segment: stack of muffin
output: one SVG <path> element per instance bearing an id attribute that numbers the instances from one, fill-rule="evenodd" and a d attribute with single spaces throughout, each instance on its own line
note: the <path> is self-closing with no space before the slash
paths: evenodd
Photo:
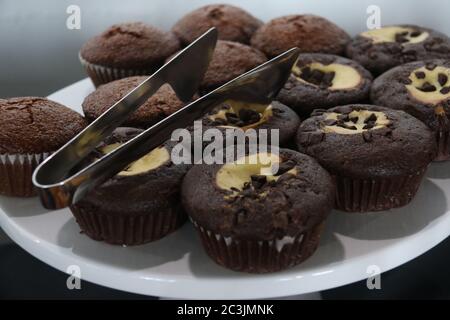
<path id="1" fill-rule="evenodd" d="M 94 190 L 70 208 L 82 230 L 93 239 L 124 245 L 136 245 L 159 239 L 179 228 L 188 216 L 198 232 L 207 253 L 217 263 L 233 270 L 259 273 L 276 271 L 299 264 L 313 254 L 318 245 L 323 225 L 332 208 L 349 212 L 364 212 L 386 210 L 406 205 L 412 200 L 430 163 L 434 160 L 450 159 L 449 137 L 450 127 L 450 41 L 447 36 L 432 30 L 412 25 L 391 26 L 364 32 L 351 39 L 346 32 L 325 18 L 312 15 L 291 15 L 274 19 L 265 24 L 242 9 L 228 5 L 209 5 L 184 15 L 168 33 L 142 23 L 128 23 L 115 25 L 87 42 L 80 51 L 80 60 L 97 89 L 84 100 L 83 109 L 87 121 L 91 122 L 161 66 L 168 59 L 211 27 L 217 27 L 219 39 L 209 68 L 199 90 L 199 95 L 207 93 L 232 79 L 293 47 L 298 47 L 302 52 L 287 82 L 275 101 L 267 106 L 243 105 L 235 101 L 227 101 L 201 119 L 205 127 L 247 129 L 279 129 L 281 152 L 247 152 L 244 160 L 256 160 L 250 165 L 240 159 L 221 165 L 175 165 L 169 157 L 174 143 L 168 142 L 152 151 Z M 52 120 L 59 124 L 59 117 L 47 119 L 33 116 L 53 107 L 51 102 L 29 98 L 22 100 L 0 100 L 0 124 L 12 117 L 20 117 L 21 124 L 8 130 L 0 126 L 1 176 L 0 193 L 25 197 L 32 194 L 29 173 L 33 166 L 44 157 L 41 153 L 53 151 L 83 127 L 81 119 L 73 122 L 73 127 L 55 127 L 45 133 L 46 144 L 39 142 L 42 132 L 37 129 L 30 134 L 22 125 L 44 129 Z M 169 86 L 165 85 L 139 108 L 115 133 L 101 144 L 91 157 L 93 161 L 184 106 Z M 27 187 L 14 187 L 21 180 Z"/>

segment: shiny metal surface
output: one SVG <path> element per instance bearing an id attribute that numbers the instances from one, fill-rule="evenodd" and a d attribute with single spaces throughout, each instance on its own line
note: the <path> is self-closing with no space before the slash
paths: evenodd
<path id="1" fill-rule="evenodd" d="M 78 172 L 67 178 L 67 173 L 108 134 L 112 132 L 111 128 L 118 126 L 123 119 L 116 117 L 111 121 L 104 115 L 86 129 L 83 133 L 37 168 L 33 176 L 33 182 L 39 188 L 39 192 L 43 205 L 49 209 L 59 209 L 76 202 L 81 198 L 91 189 L 104 181 L 167 140 L 175 129 L 186 127 L 223 101 L 230 99 L 249 102 L 270 103 L 285 83 L 298 56 L 299 50 L 294 48 L 242 75 L 186 106 L 143 132 L 120 147 Z M 142 92 L 152 90 L 141 85 L 122 100 L 126 102 L 125 106 L 138 104 L 135 100 L 143 101 L 149 97 Z M 110 123 L 107 127 L 108 131 L 102 130 L 101 135 L 97 134 L 98 128 L 90 129 L 98 122 L 105 119 Z M 173 84 L 175 91 L 184 91 L 186 84 L 190 86 L 189 90 L 193 89 L 193 83 L 184 84 L 179 79 Z M 183 75 L 181 79 L 188 79 L 188 73 L 186 69 L 178 73 Z M 124 118 L 130 112 L 120 111 Z M 162 80 L 157 80 L 160 86 Z M 95 135 L 91 139 L 90 134 Z"/>
<path id="2" fill-rule="evenodd" d="M 196 92 L 209 64 L 217 41 L 217 30 L 212 28 L 183 50 L 157 71 L 115 104 L 64 146 L 44 161 L 35 171 L 33 175 L 33 183 L 37 186 L 43 205 L 47 208 L 57 209 L 65 207 L 71 203 L 74 195 L 79 198 L 92 187 L 101 182 L 103 178 L 107 177 L 108 173 L 124 167 L 128 163 L 113 163 L 109 156 L 104 158 L 99 164 L 92 168 L 75 173 L 71 172 L 82 160 L 88 154 L 131 114 L 148 99 L 165 83 L 169 83 L 182 101 L 188 102 Z M 126 152 L 131 147 L 125 146 L 119 152 Z"/>

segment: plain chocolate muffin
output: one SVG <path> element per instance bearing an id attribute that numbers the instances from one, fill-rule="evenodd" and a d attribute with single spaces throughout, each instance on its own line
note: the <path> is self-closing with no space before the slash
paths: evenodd
<path id="1" fill-rule="evenodd" d="M 101 34 L 90 39 L 82 46 L 80 53 L 80 59 L 88 74 L 96 86 L 121 78 L 138 75 L 150 75 L 155 71 L 164 63 L 165 59 L 180 49 L 179 41 L 171 32 L 164 32 L 155 27 L 139 22 L 113 25 Z"/>
<path id="2" fill-rule="evenodd" d="M 185 15 L 173 26 L 172 31 L 180 40 L 184 45 L 191 43 L 202 34 L 212 27 L 216 28 L 218 32 L 218 38 L 222 40 L 228 40 L 248 44 L 253 33 L 262 25 L 261 21 L 242 9 L 231 5 L 219 4 L 214 4 L 201 7 Z"/>
<path id="3" fill-rule="evenodd" d="M 333 23 L 326 19 L 315 15 L 290 15 L 274 19 L 264 25 L 256 31 L 251 40 L 251 45 L 257 48 L 263 52 L 270 58 L 278 55 L 294 47 L 298 47 L 302 53 L 326 53 L 340 55 L 344 53 L 345 46 L 350 39 L 349 35 L 343 30 Z"/>
<path id="4" fill-rule="evenodd" d="M 275 154 L 272 150 L 247 154 L 246 158 L 240 158 L 235 162 L 211 165 L 195 165 L 187 174 L 182 185 L 182 203 L 199 234 L 207 254 L 217 263 L 232 270 L 257 273 L 275 272 L 296 265 L 310 257 L 317 248 L 324 221 L 332 208 L 334 195 L 334 185 L 330 176 L 315 160 L 310 157 L 288 149 L 281 149 Z M 275 173 L 275 164 L 279 167 Z"/>
<path id="5" fill-rule="evenodd" d="M 364 103 L 369 101 L 369 95 L 372 79 L 371 73 L 354 61 L 334 55 L 322 54 L 300 54 L 296 64 L 293 69 L 292 74 L 278 96 L 278 100 L 290 107 L 303 117 L 308 116 L 314 109 L 319 108 L 325 109 L 331 107 L 353 103 Z"/>
<path id="6" fill-rule="evenodd" d="M 268 130 L 268 140 L 260 143 L 272 144 L 276 144 L 271 135 L 270 130 L 278 130 L 279 145 L 285 146 L 295 134 L 300 123 L 300 120 L 296 113 L 289 108 L 278 101 L 273 101 L 269 106 L 265 105 L 242 103 L 235 101 L 228 101 L 215 108 L 203 117 L 202 124 L 204 129 L 208 129 L 213 127 L 223 131 L 226 140 L 227 133 L 226 129 L 241 129 L 245 131 L 249 129 L 255 129 L 257 134 L 260 129 Z"/>
<path id="7" fill-rule="evenodd" d="M 171 150 L 173 146 L 172 142 L 167 142 L 131 164 L 122 171 L 99 186 L 88 192 L 86 196 L 70 207 L 82 231 L 92 239 L 119 245 L 137 245 L 157 240 L 176 230 L 185 222 L 186 218 L 179 199 L 179 191 L 183 177 L 190 167 L 189 165 L 174 165 L 171 160 Z M 139 134 L 142 130 L 131 128 L 118 128 L 89 157 L 92 162 Z"/>
<path id="8" fill-rule="evenodd" d="M 124 126 L 140 128 L 147 128 L 160 121 L 181 108 L 186 104 L 179 100 L 170 85 L 165 84 L 123 123 Z M 147 78 L 144 76 L 137 76 L 135 77 L 130 77 L 114 81 L 100 86 L 92 93 L 85 98 L 82 105 L 85 116 L 91 123 L 114 104 Z"/>
<path id="9" fill-rule="evenodd" d="M 199 90 L 203 93 L 210 91 L 267 61 L 267 59 L 263 53 L 256 49 L 246 45 L 235 42 L 219 40 L 217 44 L 210 63 Z"/>
<path id="10" fill-rule="evenodd" d="M 61 147 L 86 126 L 87 122 L 80 114 L 60 104 L 42 97 L 17 97 L 19 98 L 0 99 L 0 194 L 24 197 L 36 195 L 31 178 L 33 171 L 44 158 Z"/>
<path id="11" fill-rule="evenodd" d="M 438 152 L 436 160 L 448 160 L 450 157 L 450 122 L 449 118 L 450 112 L 450 60 L 438 60 L 433 60 L 414 62 L 396 67 L 388 71 L 376 79 L 373 84 L 371 91 L 371 98 L 374 104 L 382 105 L 393 109 L 397 109 L 405 111 L 424 122 L 434 133 L 438 146 Z"/>
<path id="12" fill-rule="evenodd" d="M 372 105 L 349 105 L 323 110 L 315 110 L 311 118 L 307 119 L 300 125 L 297 135 L 298 150 L 313 157 L 334 176 L 337 186 L 336 208 L 344 211 L 361 212 L 385 210 L 406 205 L 414 197 L 426 170 L 436 153 L 436 145 L 433 134 L 422 122 L 405 112 Z"/>
<path id="13" fill-rule="evenodd" d="M 450 59 L 450 39 L 445 35 L 439 32 L 426 28 L 414 25 L 395 25 L 384 27 L 380 29 L 369 30 L 358 35 L 349 43 L 346 49 L 346 55 L 361 64 L 375 75 L 379 75 L 385 71 L 399 65 L 409 62 L 428 59 L 442 58 L 443 59 Z"/>

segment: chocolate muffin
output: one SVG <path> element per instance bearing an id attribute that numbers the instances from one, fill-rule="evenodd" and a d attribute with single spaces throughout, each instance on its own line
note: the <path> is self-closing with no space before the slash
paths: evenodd
<path id="1" fill-rule="evenodd" d="M 276 56 L 293 47 L 298 47 L 302 53 L 326 53 L 340 55 L 344 54 L 345 46 L 350 39 L 349 35 L 343 30 L 333 23 L 326 19 L 315 15 L 289 15 L 274 19 L 264 25 L 256 31 L 251 40 L 251 45 L 265 53 L 270 58 Z"/>
<path id="2" fill-rule="evenodd" d="M 450 59 L 450 39 L 445 35 L 439 32 L 426 28 L 414 25 L 396 25 L 392 26 L 387 26 L 380 29 L 369 30 L 358 35 L 349 43 L 346 49 L 346 55 L 361 64 L 375 75 L 378 75 L 389 69 L 402 64 L 414 61 L 439 58 L 446 59 Z"/>
<path id="3" fill-rule="evenodd" d="M 200 236 L 203 246 L 207 253 L 216 263 L 232 270 L 256 273 L 275 272 L 298 264 L 310 257 L 317 248 L 324 222 L 332 207 L 334 194 L 334 185 L 330 176 L 315 160 L 310 157 L 288 149 L 280 149 L 279 152 L 257 152 L 223 165 L 195 165 L 187 174 L 182 185 L 182 202 Z"/>
<path id="4" fill-rule="evenodd" d="M 278 144 L 285 146 L 294 136 L 300 123 L 300 120 L 296 113 L 289 108 L 278 101 L 274 101 L 269 105 L 250 104 L 236 101 L 229 100 L 214 109 L 203 118 L 202 123 L 204 129 L 208 129 L 214 127 L 224 132 L 225 140 L 231 130 L 236 129 L 241 129 L 245 132 L 249 129 L 255 129 L 257 134 L 262 129 L 268 130 L 267 141 L 256 141 L 253 143 Z M 278 130 L 278 141 L 274 140 L 270 131 L 273 129 Z"/>
<path id="5" fill-rule="evenodd" d="M 373 84 L 371 91 L 371 98 L 373 103 L 385 106 L 391 108 L 405 111 L 424 122 L 434 133 L 438 146 L 438 151 L 436 160 L 446 160 L 450 159 L 450 122 L 449 118 L 450 112 L 450 60 L 438 60 L 433 60 L 414 62 L 399 66 L 388 71 L 376 79 Z"/>
<path id="6" fill-rule="evenodd" d="M 90 39 L 82 46 L 79 56 L 82 64 L 95 86 L 119 79 L 132 76 L 141 75 L 150 75 L 158 69 L 164 63 L 165 59 L 180 49 L 179 40 L 171 33 L 164 32 L 155 27 L 138 22 L 113 25 L 101 34 Z"/>
<path id="7" fill-rule="evenodd" d="M 337 209 L 353 212 L 380 211 L 403 206 L 410 202 L 416 193 L 424 174 L 436 151 L 436 146 L 432 132 L 420 121 L 405 112 L 371 105 L 348 105 L 324 110 L 315 110 L 311 118 L 306 120 L 300 125 L 297 135 L 298 150 L 316 158 L 319 163 L 333 175 L 336 181 L 337 192 L 335 205 Z"/>
<path id="8" fill-rule="evenodd" d="M 212 4 L 197 9 L 185 15 L 173 26 L 172 31 L 180 40 L 185 45 L 191 43 L 209 29 L 215 27 L 219 35 L 219 39 L 233 41 L 248 44 L 253 34 L 263 23 L 254 17 L 246 11 L 240 8 L 234 6 L 223 4 Z"/>
<path id="9" fill-rule="evenodd" d="M 292 74 L 276 99 L 290 107 L 302 116 L 307 116 L 316 108 L 326 108 L 353 103 L 357 103 L 368 102 L 370 89 L 372 78 L 371 74 L 359 64 L 351 60 L 334 55 L 322 54 L 300 54 L 296 64 L 293 69 Z"/>
<path id="10" fill-rule="evenodd" d="M 179 100 L 170 85 L 165 84 L 123 123 L 124 126 L 140 128 L 148 128 L 186 105 Z M 85 116 L 91 122 L 95 120 L 115 103 L 146 79 L 146 76 L 136 76 L 118 80 L 102 85 L 95 91 L 88 95 L 84 100 L 82 105 Z"/>
<path id="11" fill-rule="evenodd" d="M 238 76 L 250 70 L 267 61 L 267 59 L 263 53 L 256 49 L 246 45 L 235 42 L 219 40 L 217 44 L 208 68 L 200 87 L 201 93 L 206 93 L 224 84 Z"/>
<path id="12" fill-rule="evenodd" d="M 47 156 L 61 147 L 86 126 L 86 121 L 81 115 L 60 104 L 45 98 L 35 97 L 17 97 L 19 98 L 0 99 L 0 194 L 9 196 L 28 197 L 36 194 L 32 181 L 32 174 L 34 170 Z"/>
<path id="13" fill-rule="evenodd" d="M 179 194 L 182 179 L 190 166 L 172 164 L 171 156 L 172 143 L 167 142 L 131 164 L 119 173 L 91 191 L 78 202 L 70 207 L 82 231 L 92 239 L 119 245 L 137 245 L 157 240 L 176 230 L 185 222 L 186 218 L 180 203 Z M 139 134 L 142 130 L 131 128 L 117 128 L 112 135 L 103 142 L 91 156 L 91 162 L 99 158 Z"/>

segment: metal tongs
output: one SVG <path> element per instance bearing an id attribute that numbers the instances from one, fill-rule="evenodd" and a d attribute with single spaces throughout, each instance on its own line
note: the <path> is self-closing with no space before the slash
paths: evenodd
<path id="1" fill-rule="evenodd" d="M 159 89 L 165 83 L 169 83 L 180 100 L 187 102 L 193 97 L 206 71 L 217 41 L 217 30 L 212 28 L 183 50 L 114 105 L 61 148 L 50 156 L 36 168 L 33 174 L 33 183 L 37 188 L 43 206 L 48 209 L 60 209 L 77 202 L 90 190 L 116 174 L 132 163 L 169 139 L 173 130 L 188 126 L 219 104 L 229 99 L 266 104 L 270 103 L 285 83 L 298 56 L 299 50 L 294 48 L 255 68 L 191 103 L 146 130 L 140 134 L 86 167 L 77 172 L 77 165 L 102 141 L 132 113 Z"/>

